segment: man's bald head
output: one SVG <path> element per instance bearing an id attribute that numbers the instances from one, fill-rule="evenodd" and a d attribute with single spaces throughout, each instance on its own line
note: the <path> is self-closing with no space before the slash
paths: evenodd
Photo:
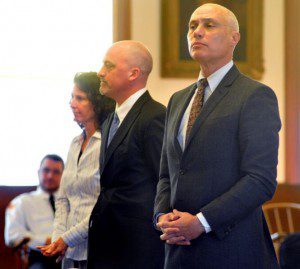
<path id="1" fill-rule="evenodd" d="M 153 60 L 149 50 L 145 45 L 140 42 L 131 40 L 124 40 L 114 43 L 111 48 L 112 49 L 117 48 L 119 51 L 120 55 L 130 68 L 136 67 L 140 68 L 141 72 L 141 75 L 145 76 L 149 77 L 148 76 L 152 70 L 153 64 Z"/>
<path id="2" fill-rule="evenodd" d="M 140 42 L 129 40 L 125 40 L 114 43 L 108 50 L 104 58 L 103 65 L 98 74 L 101 81 L 100 89 L 103 94 L 115 100 L 119 105 L 138 90 L 145 88 L 148 77 L 152 69 L 153 63 L 152 57 L 147 47 Z"/>
<path id="3" fill-rule="evenodd" d="M 230 10 L 223 6 L 216 4 L 212 3 L 208 3 L 202 5 L 195 10 L 194 13 L 200 10 L 207 9 L 213 9 L 217 12 L 218 12 L 220 16 L 222 16 L 225 21 L 226 21 L 226 25 L 232 29 L 234 31 L 240 32 L 239 31 L 239 24 L 237 19 L 234 13 Z"/>
<path id="4" fill-rule="evenodd" d="M 210 4 L 203 4 L 195 10 L 191 16 L 189 23 L 189 28 L 187 36 L 189 51 L 192 58 L 199 62 L 201 69 L 203 75 L 208 76 L 232 60 L 234 50 L 240 39 L 239 27 L 238 22 L 234 14 L 228 9 L 220 5 L 208 3 Z"/>

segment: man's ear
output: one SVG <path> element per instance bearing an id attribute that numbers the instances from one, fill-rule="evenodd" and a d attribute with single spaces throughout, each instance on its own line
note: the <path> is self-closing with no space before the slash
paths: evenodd
<path id="1" fill-rule="evenodd" d="M 133 81 L 139 77 L 141 72 L 140 68 L 136 67 L 132 68 L 130 72 L 129 79 L 131 81 Z"/>
<path id="2" fill-rule="evenodd" d="M 236 31 L 233 31 L 232 36 L 232 44 L 234 48 L 238 43 L 240 40 L 240 33 Z"/>

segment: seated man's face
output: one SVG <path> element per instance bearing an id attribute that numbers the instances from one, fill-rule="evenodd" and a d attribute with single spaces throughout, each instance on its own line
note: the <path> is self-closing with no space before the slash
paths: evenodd
<path id="1" fill-rule="evenodd" d="M 38 172 L 39 177 L 40 185 L 43 190 L 47 192 L 52 192 L 56 191 L 59 187 L 61 178 L 63 171 L 63 167 L 61 162 L 52 160 L 50 159 L 45 159 L 42 163 L 40 168 Z"/>

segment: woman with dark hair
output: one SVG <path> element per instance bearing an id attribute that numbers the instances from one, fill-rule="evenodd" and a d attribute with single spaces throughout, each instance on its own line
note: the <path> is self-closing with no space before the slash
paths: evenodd
<path id="1" fill-rule="evenodd" d="M 77 73 L 74 78 L 74 86 L 70 102 L 70 105 L 74 115 L 74 119 L 83 130 L 82 134 L 74 138 L 71 144 L 56 203 L 56 208 L 54 226 L 54 231 L 52 237 L 52 242 L 49 246 L 39 247 L 45 256 L 52 256 L 57 255 L 63 259 L 63 263 L 62 268 L 86 268 L 87 264 L 87 247 L 88 225 L 90 214 L 96 202 L 100 192 L 99 158 L 101 142 L 101 126 L 108 115 L 114 110 L 115 104 L 112 100 L 100 94 L 99 90 L 100 86 L 100 81 L 95 71 L 86 73 Z"/>

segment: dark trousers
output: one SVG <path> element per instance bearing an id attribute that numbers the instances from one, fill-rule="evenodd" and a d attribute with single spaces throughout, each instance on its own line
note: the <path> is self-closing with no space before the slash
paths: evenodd
<path id="1" fill-rule="evenodd" d="M 42 255 L 39 251 L 31 250 L 30 251 L 28 257 L 28 259 L 29 269 L 61 269 L 61 263 L 56 263 L 56 258 L 54 257 L 46 257 Z"/>

